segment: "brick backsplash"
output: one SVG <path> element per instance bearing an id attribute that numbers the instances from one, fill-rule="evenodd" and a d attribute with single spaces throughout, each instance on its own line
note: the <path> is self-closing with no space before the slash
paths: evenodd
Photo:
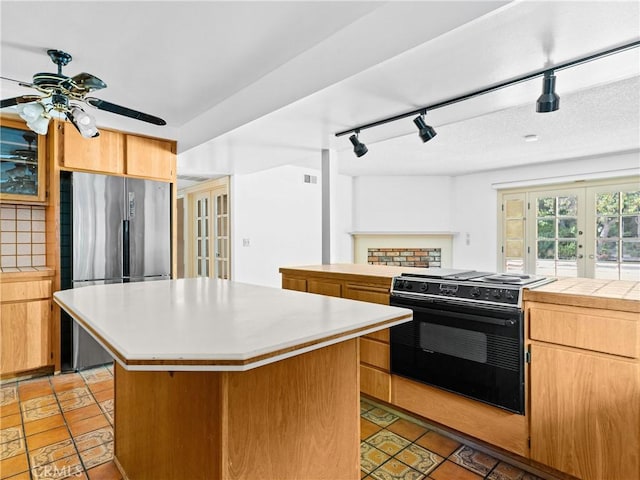
<path id="1" fill-rule="evenodd" d="M 45 208 L 41 206 L 15 205 L 3 204 L 0 207 L 0 267 L 5 268 L 18 267 L 37 267 L 46 266 Z"/>
<path id="2" fill-rule="evenodd" d="M 368 248 L 368 263 L 374 265 L 383 265 L 413 267 L 441 267 L 441 248 Z"/>

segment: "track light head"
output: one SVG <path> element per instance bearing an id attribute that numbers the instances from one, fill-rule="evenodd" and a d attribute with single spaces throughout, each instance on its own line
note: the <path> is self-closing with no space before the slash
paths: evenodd
<path id="1" fill-rule="evenodd" d="M 545 113 L 557 111 L 559 108 L 560 97 L 555 92 L 555 84 L 556 78 L 553 71 L 547 71 L 544 73 L 543 84 L 543 92 L 537 100 L 536 111 L 539 113 Z"/>
<path id="2" fill-rule="evenodd" d="M 418 129 L 418 134 L 421 139 L 425 143 L 435 137 L 437 133 L 432 126 L 427 125 L 424 120 L 424 116 L 426 112 L 420 115 L 413 120 Z"/>
<path id="3" fill-rule="evenodd" d="M 361 157 L 367 153 L 368 149 L 365 144 L 361 143 L 358 138 L 359 131 L 356 131 L 356 133 L 350 136 L 349 139 L 353 145 L 354 147 L 354 152 L 357 157 Z"/>

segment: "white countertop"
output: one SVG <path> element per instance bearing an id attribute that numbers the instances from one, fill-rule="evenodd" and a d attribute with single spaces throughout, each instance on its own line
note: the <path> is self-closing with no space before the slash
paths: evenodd
<path id="1" fill-rule="evenodd" d="M 54 300 L 107 349 L 124 368 L 131 370 L 247 370 L 408 321 L 412 318 L 412 310 L 312 294 L 206 278 L 187 279 L 91 286 L 55 292 Z"/>

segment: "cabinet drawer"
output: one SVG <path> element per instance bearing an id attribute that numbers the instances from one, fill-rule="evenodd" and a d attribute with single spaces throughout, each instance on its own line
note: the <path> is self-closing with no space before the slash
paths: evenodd
<path id="1" fill-rule="evenodd" d="M 334 282 L 322 281 L 314 279 L 310 279 L 307 281 L 308 291 L 309 293 L 313 293 L 325 295 L 329 296 L 340 297 L 342 296 L 342 287 L 341 283 Z"/>
<path id="2" fill-rule="evenodd" d="M 529 308 L 529 317 L 530 339 L 594 351 L 635 358 L 640 355 L 637 314 L 625 312 L 574 307 L 565 307 L 553 305 L 535 304 Z"/>
<path id="3" fill-rule="evenodd" d="M 346 283 L 344 291 L 344 298 L 388 305 L 389 303 L 389 287 L 377 285 Z"/>
<path id="4" fill-rule="evenodd" d="M 388 344 L 390 343 L 390 331 L 387 327 L 387 329 L 382 330 L 364 335 L 363 337 L 378 340 L 384 342 Z"/>
<path id="5" fill-rule="evenodd" d="M 361 362 L 372 365 L 384 370 L 389 371 L 390 367 L 390 349 L 389 345 L 377 341 L 364 338 L 360 338 L 360 358 Z"/>
<path id="6" fill-rule="evenodd" d="M 36 299 L 47 299 L 51 297 L 51 280 L 39 280 L 41 281 L 17 282 L 4 283 L 0 284 L 0 299 L 3 303 L 5 302 L 24 301 Z"/>
<path id="7" fill-rule="evenodd" d="M 390 374 L 368 366 L 360 365 L 360 388 L 361 392 L 382 400 L 388 402 L 391 400 L 391 378 Z"/>
<path id="8" fill-rule="evenodd" d="M 307 283 L 306 279 L 295 278 L 289 277 L 284 277 L 283 275 L 282 282 L 282 288 L 285 289 L 300 291 L 305 292 L 307 291 Z"/>

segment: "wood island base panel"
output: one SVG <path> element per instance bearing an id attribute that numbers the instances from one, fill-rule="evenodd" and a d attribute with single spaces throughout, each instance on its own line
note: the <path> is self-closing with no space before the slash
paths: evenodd
<path id="1" fill-rule="evenodd" d="M 115 364 L 115 456 L 125 478 L 140 480 L 165 478 L 204 479 L 280 479 L 355 480 L 360 478 L 359 393 L 354 386 L 358 384 L 358 346 L 356 338 L 244 372 L 142 372 L 128 371 Z"/>

